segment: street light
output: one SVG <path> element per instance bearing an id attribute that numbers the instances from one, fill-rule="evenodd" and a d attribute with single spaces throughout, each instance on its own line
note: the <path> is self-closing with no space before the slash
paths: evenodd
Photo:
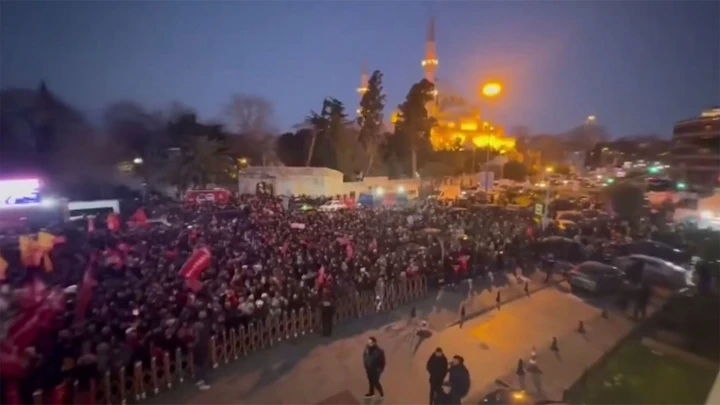
<path id="1" fill-rule="evenodd" d="M 547 223 L 549 211 L 550 185 L 550 183 L 547 179 L 547 175 L 554 171 L 553 167 L 545 167 L 545 173 L 543 177 L 543 181 L 546 185 L 546 190 L 544 206 L 544 212 L 542 222 L 542 229 L 544 229 Z"/>
<path id="2" fill-rule="evenodd" d="M 143 163 L 143 159 L 139 157 L 137 157 L 133 159 L 133 163 L 137 165 L 139 165 Z"/>
<path id="3" fill-rule="evenodd" d="M 495 98 L 501 94 L 502 90 L 502 85 L 497 82 L 488 82 L 483 85 L 481 89 L 481 93 L 484 98 L 491 99 Z M 486 145 L 485 180 L 485 193 L 489 192 L 489 173 L 487 170 L 487 166 L 489 162 L 490 158 L 490 142 Z M 484 121 L 488 121 L 486 117 L 482 117 Z M 494 131 L 493 126 L 489 130 Z M 483 123 L 483 128 L 485 127 L 485 123 Z"/>
<path id="4" fill-rule="evenodd" d="M 488 82 L 482 86 L 482 95 L 487 98 L 492 98 L 496 97 L 501 94 L 502 90 L 502 85 L 496 82 Z"/>

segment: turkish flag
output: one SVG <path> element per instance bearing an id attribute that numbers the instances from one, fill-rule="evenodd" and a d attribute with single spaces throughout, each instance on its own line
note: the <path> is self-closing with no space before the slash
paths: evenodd
<path id="1" fill-rule="evenodd" d="M 135 222 L 137 225 L 141 226 L 145 226 L 149 225 L 147 216 L 143 208 L 139 208 L 131 217 L 131 220 Z"/>
<path id="2" fill-rule="evenodd" d="M 212 255 L 208 248 L 203 247 L 195 250 L 182 267 L 180 271 L 180 275 L 185 278 L 199 279 L 200 275 L 208 268 L 210 267 Z"/>

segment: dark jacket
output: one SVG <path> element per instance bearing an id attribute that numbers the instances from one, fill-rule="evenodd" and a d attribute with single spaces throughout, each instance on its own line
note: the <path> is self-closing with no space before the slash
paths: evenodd
<path id="1" fill-rule="evenodd" d="M 437 356 L 433 352 L 427 362 L 426 369 L 428 372 L 430 377 L 430 381 L 440 382 L 444 381 L 446 375 L 448 371 L 448 361 L 445 355 Z"/>
<path id="2" fill-rule="evenodd" d="M 373 346 L 371 347 L 366 347 L 363 353 L 363 363 L 365 368 L 368 373 L 382 373 L 385 367 L 385 355 L 383 350 L 377 346 Z"/>
<path id="3" fill-rule="evenodd" d="M 469 372 L 463 364 L 458 364 L 450 367 L 448 374 L 448 382 L 450 386 L 450 396 L 459 399 L 465 397 L 468 393 L 470 389 L 470 377 Z"/>

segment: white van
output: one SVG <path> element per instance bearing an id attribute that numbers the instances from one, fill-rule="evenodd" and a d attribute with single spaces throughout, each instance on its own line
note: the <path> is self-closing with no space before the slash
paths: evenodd
<path id="1" fill-rule="evenodd" d="M 111 213 L 120 214 L 120 207 L 119 200 L 95 200 L 93 201 L 72 201 L 68 203 L 69 219 L 72 220 L 78 220 L 89 216 L 106 215 Z"/>

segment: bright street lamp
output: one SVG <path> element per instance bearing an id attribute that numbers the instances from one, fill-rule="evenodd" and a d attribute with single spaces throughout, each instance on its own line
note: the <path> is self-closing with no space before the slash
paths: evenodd
<path id="1" fill-rule="evenodd" d="M 143 159 L 139 157 L 137 157 L 133 159 L 133 163 L 137 165 L 139 165 L 143 163 Z"/>
<path id="2" fill-rule="evenodd" d="M 502 91 L 502 87 L 499 83 L 495 82 L 488 82 L 483 84 L 481 89 L 481 93 L 483 97 L 490 99 L 497 97 Z M 487 194 L 489 191 L 489 173 L 487 169 L 490 159 L 490 144 L 486 145 L 486 155 L 484 172 L 485 176 L 485 193 Z M 485 124 L 490 120 L 486 120 L 488 121 L 483 122 L 483 129 L 485 128 Z M 494 132 L 494 127 L 490 125 L 490 130 Z"/>
<path id="3" fill-rule="evenodd" d="M 502 91 L 502 85 L 496 82 L 491 82 L 484 84 L 482 87 L 482 94 L 484 97 L 491 98 L 497 97 Z"/>

